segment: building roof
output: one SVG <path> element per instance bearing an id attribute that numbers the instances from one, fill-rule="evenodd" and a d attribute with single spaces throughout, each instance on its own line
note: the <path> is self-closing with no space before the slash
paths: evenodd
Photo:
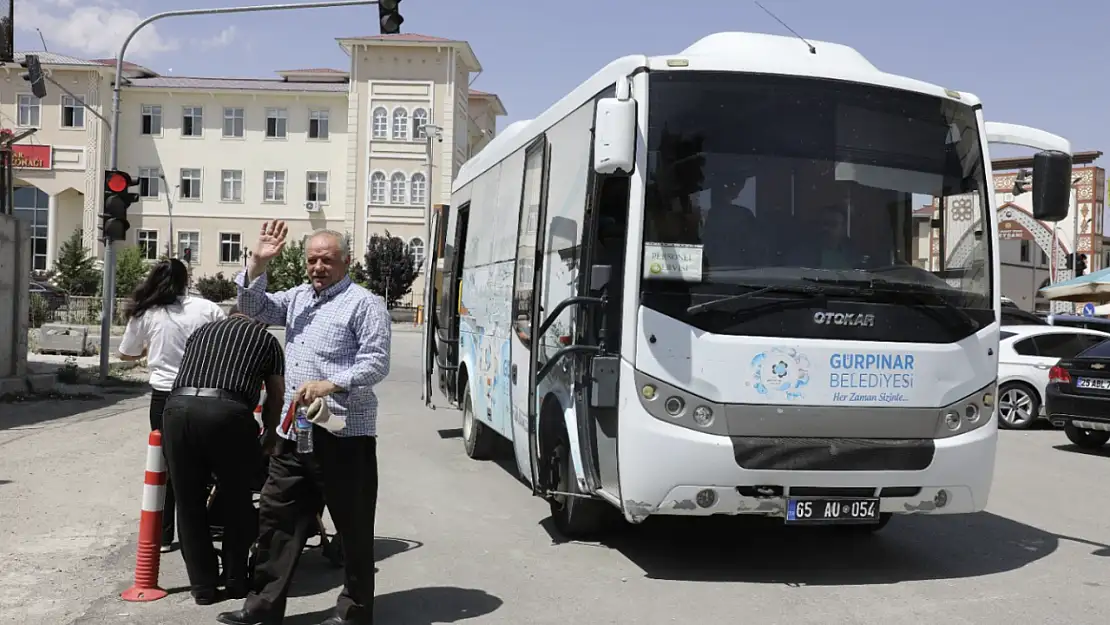
<path id="1" fill-rule="evenodd" d="M 346 75 L 347 71 L 329 68 L 309 68 L 307 69 L 293 69 L 279 70 L 275 73 L 282 74 L 341 74 Z"/>
<path id="2" fill-rule="evenodd" d="M 41 64 L 54 65 L 62 65 L 92 67 L 99 67 L 100 63 L 95 62 L 64 55 L 47 52 L 36 51 L 32 52 L 15 52 L 14 57 L 16 64 L 22 61 L 27 54 L 37 55 Z"/>
<path id="3" fill-rule="evenodd" d="M 1018 169 L 1028 168 L 1032 168 L 1033 164 L 1033 156 L 1027 157 L 1015 157 L 992 159 L 992 167 L 995 172 Z M 1073 166 L 1089 165 L 1102 156 L 1103 152 L 1099 151 L 1082 151 L 1073 153 Z"/>
<path id="4" fill-rule="evenodd" d="M 456 48 L 461 54 L 463 61 L 471 72 L 482 72 L 482 67 L 468 42 L 464 41 L 419 34 L 395 34 L 393 35 L 374 35 L 337 38 L 337 42 L 346 53 L 350 54 L 352 48 L 356 46 L 391 46 L 414 47 L 432 47 L 447 46 Z"/>
<path id="5" fill-rule="evenodd" d="M 128 88 L 211 90 L 269 91 L 274 92 L 304 93 L 308 92 L 319 93 L 346 93 L 349 85 L 345 82 L 302 82 L 273 79 L 227 78 L 161 76 L 148 78 L 133 78 L 129 80 Z"/>
<path id="6" fill-rule="evenodd" d="M 500 98 L 495 94 L 474 89 L 470 89 L 468 96 L 470 98 L 490 101 L 494 108 L 494 116 L 504 116 L 508 114 Z"/>
<path id="7" fill-rule="evenodd" d="M 131 72 L 143 74 L 149 77 L 155 77 L 160 75 L 158 73 L 144 66 L 124 60 L 123 65 L 124 72 Z M 114 68 L 117 59 L 111 58 L 109 59 L 94 59 L 89 62 L 93 63 Z"/>

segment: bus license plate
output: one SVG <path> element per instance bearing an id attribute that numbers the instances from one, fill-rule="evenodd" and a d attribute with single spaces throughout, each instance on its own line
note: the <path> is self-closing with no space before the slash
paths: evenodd
<path id="1" fill-rule="evenodd" d="M 785 522 L 789 524 L 876 523 L 880 520 L 879 500 L 875 498 L 865 498 L 861 499 L 789 499 Z"/>

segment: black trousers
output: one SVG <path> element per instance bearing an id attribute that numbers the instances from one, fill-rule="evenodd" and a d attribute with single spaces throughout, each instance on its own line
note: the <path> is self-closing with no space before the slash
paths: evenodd
<path id="1" fill-rule="evenodd" d="M 284 616 L 287 594 L 300 556 L 309 537 L 315 534 L 315 518 L 325 503 L 341 537 L 345 563 L 345 584 L 337 600 L 336 615 L 363 623 L 372 623 L 375 586 L 374 529 L 378 484 L 375 437 L 337 437 L 318 427 L 314 427 L 313 454 L 298 454 L 294 441 L 282 441 L 279 453 L 270 458 L 269 475 L 260 496 L 259 537 L 251 592 L 246 599 L 245 609 L 262 610 L 279 617 Z"/>
<path id="2" fill-rule="evenodd" d="M 224 571 L 228 583 L 246 583 L 248 576 L 248 555 L 255 537 L 251 483 L 261 460 L 261 449 L 252 409 L 241 403 L 223 399 L 185 396 L 175 396 L 168 399 L 164 415 L 164 446 L 176 498 L 181 548 L 191 586 L 194 590 L 215 588 L 220 580 L 219 563 L 212 542 L 207 506 L 211 476 L 215 476 L 219 485 L 224 525 L 222 548 Z"/>
<path id="3" fill-rule="evenodd" d="M 168 473 L 165 491 L 165 499 L 162 522 L 162 545 L 168 545 L 173 542 L 175 535 L 175 499 Z M 170 392 L 153 389 L 150 403 L 149 418 L 151 431 L 163 430 L 163 413 Z"/>

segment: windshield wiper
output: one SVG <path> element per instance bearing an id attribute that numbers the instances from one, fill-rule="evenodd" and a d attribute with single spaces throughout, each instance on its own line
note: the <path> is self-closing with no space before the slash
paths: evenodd
<path id="1" fill-rule="evenodd" d="M 787 305 L 798 302 L 809 302 L 811 298 L 826 296 L 827 289 L 816 285 L 801 286 L 785 285 L 774 285 L 760 288 L 740 294 L 726 296 L 687 307 L 687 314 L 697 314 L 708 311 L 718 310 L 723 306 L 733 302 L 766 293 L 787 293 L 807 296 L 802 299 L 780 300 L 738 310 L 736 314 L 751 312 Z"/>
<path id="2" fill-rule="evenodd" d="M 852 284 L 874 293 L 874 287 L 881 287 L 884 296 L 892 296 L 905 302 L 916 304 L 921 312 L 947 325 L 956 320 L 960 327 L 968 327 L 975 332 L 982 325 L 964 309 L 951 303 L 942 295 L 933 291 L 923 292 L 918 290 L 919 286 L 892 281 L 884 278 L 870 277 L 855 279 L 839 279 L 803 278 L 806 282 Z M 933 307 L 937 301 L 948 314 L 942 313 Z M 927 289 L 932 289 L 926 285 L 920 285 Z"/>

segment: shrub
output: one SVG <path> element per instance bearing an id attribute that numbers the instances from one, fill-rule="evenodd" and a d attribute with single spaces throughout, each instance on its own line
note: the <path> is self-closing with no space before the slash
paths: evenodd
<path id="1" fill-rule="evenodd" d="M 218 273 L 214 276 L 206 276 L 197 281 L 196 287 L 202 297 L 214 302 L 223 302 L 237 297 L 237 287 L 233 281 L 225 278 L 223 273 Z"/>

